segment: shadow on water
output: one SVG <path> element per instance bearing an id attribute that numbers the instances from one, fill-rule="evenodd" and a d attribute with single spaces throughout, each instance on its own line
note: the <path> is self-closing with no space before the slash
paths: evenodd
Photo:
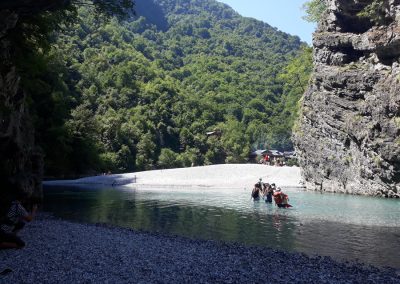
<path id="1" fill-rule="evenodd" d="M 283 249 L 290 251 L 298 251 L 313 255 L 326 255 L 341 260 L 359 260 L 368 264 L 400 268 L 400 259 L 397 254 L 400 250 L 399 226 L 376 226 L 361 224 L 356 224 L 337 222 L 335 218 L 317 219 L 310 218 L 311 212 L 307 213 L 304 196 L 312 200 L 317 197 L 308 193 L 291 194 L 296 197 L 293 204 L 298 204 L 298 208 L 291 210 L 278 209 L 271 204 L 248 201 L 247 191 L 241 194 L 235 204 L 236 198 L 229 199 L 226 195 L 219 195 L 212 192 L 197 192 L 185 191 L 175 192 L 127 190 L 100 188 L 96 189 L 72 187 L 46 187 L 44 210 L 52 213 L 61 218 L 82 222 L 95 223 L 105 223 L 140 230 L 178 235 L 199 239 L 210 239 Z M 328 197 L 329 202 L 333 204 L 336 197 Z M 349 206 L 349 200 L 345 199 L 345 205 Z M 337 213 L 340 218 L 344 217 Z"/>

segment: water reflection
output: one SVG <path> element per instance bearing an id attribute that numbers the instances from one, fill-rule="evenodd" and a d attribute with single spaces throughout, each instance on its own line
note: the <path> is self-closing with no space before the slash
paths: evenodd
<path id="1" fill-rule="evenodd" d="M 360 259 L 364 262 L 376 265 L 400 267 L 400 260 L 397 254 L 400 248 L 398 220 L 400 216 L 398 201 L 339 195 L 322 195 L 292 191 L 290 195 L 294 208 L 289 210 L 279 209 L 262 201 L 256 202 L 249 201 L 249 191 L 231 193 L 219 190 L 135 190 L 129 189 L 121 190 L 104 188 L 100 189 L 69 187 L 46 187 L 45 192 L 45 202 L 44 209 L 66 219 L 86 222 L 105 223 L 142 230 L 186 236 L 192 238 L 211 239 L 277 248 L 293 251 L 299 251 L 311 254 L 327 255 L 340 259 Z"/>

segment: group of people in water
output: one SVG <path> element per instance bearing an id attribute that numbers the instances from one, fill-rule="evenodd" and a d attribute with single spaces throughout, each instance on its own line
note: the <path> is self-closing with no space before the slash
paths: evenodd
<path id="1" fill-rule="evenodd" d="M 259 180 L 260 181 L 255 184 L 251 194 L 251 198 L 255 201 L 259 201 L 262 197 L 264 199 L 266 203 L 272 203 L 272 199 L 274 199 L 275 204 L 280 208 L 286 208 L 293 207 L 288 203 L 289 199 L 288 195 L 282 192 L 281 188 L 277 188 L 275 184 L 273 183 L 271 184 L 262 182 L 262 181 L 261 177 Z"/>

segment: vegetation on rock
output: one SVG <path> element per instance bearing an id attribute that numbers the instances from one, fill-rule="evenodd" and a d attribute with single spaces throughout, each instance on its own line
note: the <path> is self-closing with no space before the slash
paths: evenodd
<path id="1" fill-rule="evenodd" d="M 324 0 L 312 0 L 305 2 L 303 5 L 303 9 L 305 10 L 306 14 L 303 18 L 307 21 L 312 22 L 319 22 L 321 19 L 327 8 L 326 1 Z"/>
<path id="2" fill-rule="evenodd" d="M 362 11 L 357 14 L 358 16 L 363 18 L 367 18 L 373 23 L 379 25 L 384 25 L 387 19 L 386 11 L 388 10 L 389 1 L 385 0 L 373 0 L 372 2 L 365 7 Z"/>

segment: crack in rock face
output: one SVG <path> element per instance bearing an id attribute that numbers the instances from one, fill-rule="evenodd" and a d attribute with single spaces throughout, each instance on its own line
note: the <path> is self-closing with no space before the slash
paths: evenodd
<path id="1" fill-rule="evenodd" d="M 294 132 L 295 144 L 307 189 L 369 195 L 379 195 L 387 197 L 400 197 L 400 63 L 400 0 L 382 0 L 384 6 L 383 24 L 376 24 L 368 18 L 363 18 L 358 15 L 371 1 L 341 0 L 328 0 L 328 9 L 313 38 L 314 52 L 314 70 L 309 87 L 304 96 L 299 124 Z"/>

